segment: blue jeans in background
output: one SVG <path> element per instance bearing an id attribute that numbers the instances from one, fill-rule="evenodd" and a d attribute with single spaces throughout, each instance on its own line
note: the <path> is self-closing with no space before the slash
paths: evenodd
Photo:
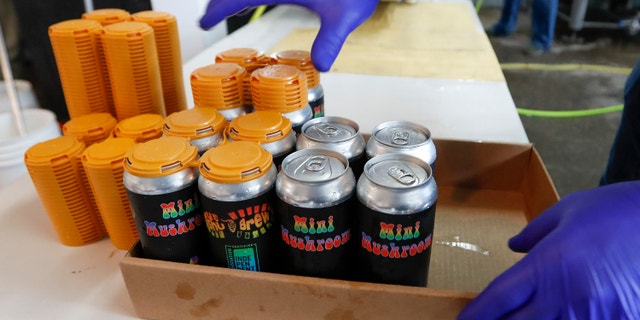
<path id="1" fill-rule="evenodd" d="M 554 32 L 558 7 L 558 0 L 532 0 L 531 11 L 531 27 L 532 31 L 531 44 L 535 47 L 544 51 L 549 51 L 551 47 L 554 37 Z M 506 36 L 514 32 L 516 28 L 517 20 L 521 4 L 521 0 L 505 0 L 502 9 L 500 20 L 492 28 L 493 34 L 497 36 Z"/>

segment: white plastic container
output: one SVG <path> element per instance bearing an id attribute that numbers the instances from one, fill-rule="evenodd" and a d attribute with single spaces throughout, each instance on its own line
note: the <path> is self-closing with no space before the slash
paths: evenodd
<path id="1" fill-rule="evenodd" d="M 24 154 L 28 148 L 39 142 L 45 141 L 61 135 L 59 126 L 55 114 L 51 111 L 39 108 L 22 109 L 26 132 L 25 136 L 20 136 L 17 129 L 12 112 L 8 111 L 0 112 L 0 187 L 4 187 L 28 172 L 24 163 Z"/>

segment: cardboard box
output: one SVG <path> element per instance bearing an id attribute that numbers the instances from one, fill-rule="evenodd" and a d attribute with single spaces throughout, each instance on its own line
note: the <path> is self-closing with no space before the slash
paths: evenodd
<path id="1" fill-rule="evenodd" d="M 520 254 L 512 253 L 507 246 L 507 239 L 522 229 L 526 223 L 558 200 L 558 195 L 538 154 L 531 144 L 512 144 L 442 140 L 435 140 L 438 154 L 435 176 L 439 191 L 428 288 L 325 279 L 258 272 L 253 272 L 161 261 L 142 258 L 139 242 L 130 250 L 121 262 L 121 269 L 131 300 L 139 317 L 153 319 L 400 319 L 407 317 L 426 319 L 454 319 L 461 309 L 496 276 L 521 258 Z"/>

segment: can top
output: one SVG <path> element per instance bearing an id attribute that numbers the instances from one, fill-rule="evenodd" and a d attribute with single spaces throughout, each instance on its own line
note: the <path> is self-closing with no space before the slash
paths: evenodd
<path id="1" fill-rule="evenodd" d="M 92 20 L 76 19 L 71 19 L 54 24 L 49 27 L 48 30 L 50 36 L 61 36 L 65 35 L 70 36 L 82 36 L 88 33 L 91 33 L 101 29 L 102 27 L 100 23 L 96 21 Z"/>
<path id="2" fill-rule="evenodd" d="M 310 52 L 306 50 L 284 50 L 275 53 L 274 56 L 275 63 L 280 64 L 295 66 L 306 74 L 307 80 L 308 88 L 313 88 L 320 84 L 320 74 L 313 64 L 311 60 Z"/>
<path id="3" fill-rule="evenodd" d="M 233 119 L 229 124 L 227 133 L 231 139 L 236 140 L 255 141 L 263 144 L 282 139 L 288 136 L 292 130 L 292 124 L 290 120 L 277 111 L 255 111 L 255 112 L 240 116 Z"/>
<path id="4" fill-rule="evenodd" d="M 133 139 L 127 138 L 110 138 L 106 140 L 92 145 L 85 150 L 82 157 L 83 163 L 92 167 L 105 167 L 110 168 L 115 165 L 116 168 L 122 168 L 123 164 L 123 159 L 126 153 L 135 143 Z"/>
<path id="5" fill-rule="evenodd" d="M 380 124 L 375 127 L 372 133 L 372 137 L 377 141 L 385 145 L 396 148 L 411 148 L 428 143 L 431 139 L 431 133 L 426 127 L 407 121 L 389 121 Z"/>
<path id="6" fill-rule="evenodd" d="M 125 170 L 135 176 L 152 178 L 166 176 L 180 171 L 186 168 L 196 165 L 198 154 L 197 148 L 189 143 L 187 139 L 176 137 L 163 137 L 137 144 L 136 144 L 129 149 L 125 156 Z"/>
<path id="7" fill-rule="evenodd" d="M 406 159 L 410 156 L 394 154 L 388 154 L 386 155 L 377 157 L 369 161 L 365 166 L 364 172 L 371 181 L 386 188 L 404 189 L 411 188 L 423 184 L 432 176 L 428 166 L 425 167 Z"/>
<path id="8" fill-rule="evenodd" d="M 235 141 L 209 149 L 203 154 L 200 163 L 200 175 L 210 181 L 221 183 L 232 184 L 240 183 L 248 181 L 264 176 L 271 168 L 273 164 L 272 155 L 258 143 L 253 141 Z"/>
<path id="9" fill-rule="evenodd" d="M 224 62 L 232 62 L 240 65 L 247 69 L 247 72 L 251 72 L 258 68 L 260 68 L 269 65 L 270 59 L 262 52 L 252 48 L 234 48 L 232 49 L 226 50 L 217 54 L 215 58 L 215 63 Z"/>
<path id="10" fill-rule="evenodd" d="M 438 189 L 432 174 L 431 167 L 427 162 L 409 154 L 395 153 L 388 153 L 371 158 L 365 165 L 363 173 L 357 182 L 357 196 L 361 203 L 370 208 L 383 213 L 395 215 L 408 215 L 428 209 L 436 203 L 438 196 Z"/>
<path id="11" fill-rule="evenodd" d="M 123 21 L 105 26 L 103 29 L 103 37 L 114 37 L 121 38 L 123 37 L 136 39 L 144 36 L 149 34 L 153 34 L 153 28 L 147 24 L 143 22 L 133 21 Z"/>
<path id="12" fill-rule="evenodd" d="M 306 79 L 306 75 L 296 67 L 287 65 L 273 65 L 258 69 L 251 73 L 250 83 L 251 87 L 253 107 L 257 110 L 273 110 L 283 112 L 290 112 L 302 109 L 308 104 L 308 89 Z"/>
<path id="13" fill-rule="evenodd" d="M 90 141 L 108 137 L 116 126 L 118 121 L 109 113 L 91 113 L 72 118 L 64 124 L 62 130 L 64 135 L 70 135 L 75 136 L 83 140 L 88 140 Z"/>
<path id="14" fill-rule="evenodd" d="M 345 118 L 330 116 L 315 118 L 308 121 L 303 125 L 301 132 L 305 137 L 314 141 L 333 143 L 346 141 L 359 134 L 359 127 L 355 122 Z"/>
<path id="15" fill-rule="evenodd" d="M 345 156 L 340 153 L 331 150 L 311 148 L 313 149 L 305 149 L 294 152 L 285 158 L 282 164 L 282 173 L 293 179 L 304 182 L 319 182 L 331 180 L 343 176 L 348 167 L 348 162 Z"/>
<path id="16" fill-rule="evenodd" d="M 25 163 L 33 165 L 48 165 L 53 164 L 57 160 L 62 158 L 67 159 L 80 154 L 85 150 L 85 144 L 73 136 L 61 136 L 56 138 L 37 143 L 28 149 L 25 153 Z"/>
<path id="17" fill-rule="evenodd" d="M 83 13 L 82 18 L 83 19 L 93 20 L 98 22 L 103 25 L 107 25 L 128 20 L 129 20 L 130 16 L 129 12 L 125 10 L 116 8 L 107 8 L 103 9 L 99 9 L 89 12 Z"/>
<path id="18" fill-rule="evenodd" d="M 175 22 L 176 21 L 176 17 L 170 13 L 166 12 L 151 10 L 145 10 L 147 11 L 142 11 L 135 13 L 131 15 L 134 21 L 138 21 L 145 22 L 152 25 L 163 25 Z"/>
<path id="19" fill-rule="evenodd" d="M 168 136 L 176 136 L 189 139 L 197 139 L 213 135 L 223 131 L 227 124 L 225 117 L 214 108 L 202 107 L 197 107 L 173 113 L 166 118 L 163 130 L 164 134 Z"/>
<path id="20" fill-rule="evenodd" d="M 137 142 L 144 142 L 161 136 L 163 132 L 164 119 L 161 115 L 148 113 L 150 114 L 142 114 L 122 120 L 116 125 L 114 132 L 116 137 L 125 137 L 134 139 Z"/>

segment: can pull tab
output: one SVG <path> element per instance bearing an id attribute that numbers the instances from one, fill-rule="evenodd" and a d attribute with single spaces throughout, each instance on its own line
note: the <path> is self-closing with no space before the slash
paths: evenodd
<path id="1" fill-rule="evenodd" d="M 409 139 L 410 135 L 408 131 L 404 130 L 394 130 L 392 134 L 391 140 L 393 144 L 398 145 L 406 145 L 409 143 Z"/>
<path id="2" fill-rule="evenodd" d="M 415 173 L 406 167 L 404 168 L 400 167 L 394 166 L 388 169 L 387 174 L 395 180 L 404 185 L 409 185 L 413 184 L 417 181 L 417 177 Z"/>
<path id="3" fill-rule="evenodd" d="M 316 127 L 318 131 L 326 136 L 332 136 L 337 135 L 340 131 L 341 130 L 337 127 L 330 124 L 318 124 Z"/>
<path id="4" fill-rule="evenodd" d="M 327 167 L 328 159 L 326 156 L 312 156 L 307 159 L 305 163 L 305 169 L 308 171 L 317 172 L 322 171 Z"/>

